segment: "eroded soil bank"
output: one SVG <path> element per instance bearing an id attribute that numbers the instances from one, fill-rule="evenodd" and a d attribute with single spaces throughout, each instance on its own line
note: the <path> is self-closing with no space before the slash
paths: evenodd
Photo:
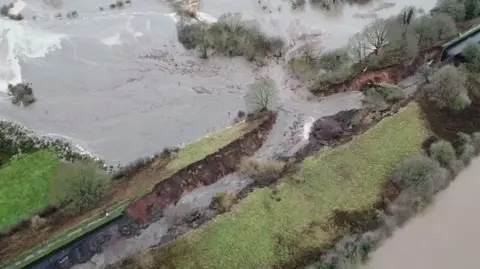
<path id="1" fill-rule="evenodd" d="M 478 254 L 478 244 L 480 237 L 478 230 L 480 223 L 480 216 L 471 212 L 476 212 L 480 203 L 480 182 L 477 177 L 480 172 L 480 158 L 476 157 L 472 162 L 469 167 L 462 171 L 451 185 L 437 196 L 432 204 L 422 213 L 406 224 L 404 228 L 396 231 L 391 239 L 387 240 L 378 250 L 371 255 L 371 260 L 367 267 L 373 269 L 398 269 L 402 268 L 419 269 L 432 268 L 439 269 L 462 268 L 480 268 L 480 258 Z"/>

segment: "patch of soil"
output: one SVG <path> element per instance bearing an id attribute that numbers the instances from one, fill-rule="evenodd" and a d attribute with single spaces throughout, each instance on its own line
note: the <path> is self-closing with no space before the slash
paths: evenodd
<path id="1" fill-rule="evenodd" d="M 359 211 L 352 211 L 334 210 L 334 211 L 328 222 L 337 229 L 337 231 L 343 234 L 350 234 L 361 233 L 365 231 L 373 230 L 377 228 L 381 225 L 382 221 L 377 212 L 375 208 L 372 208 Z"/>
<path id="2" fill-rule="evenodd" d="M 454 112 L 447 109 L 439 109 L 433 104 L 422 98 L 423 99 L 418 100 L 425 118 L 428 122 L 430 128 L 440 138 L 450 141 L 457 141 L 457 132 L 471 133 L 480 131 L 480 103 L 475 101 L 468 107 L 462 111 Z"/>

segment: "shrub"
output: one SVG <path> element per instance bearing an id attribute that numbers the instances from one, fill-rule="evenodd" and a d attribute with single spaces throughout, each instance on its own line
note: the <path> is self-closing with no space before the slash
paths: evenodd
<path id="1" fill-rule="evenodd" d="M 454 148 L 450 143 L 450 142 L 443 140 L 439 140 L 431 145 L 429 150 L 430 156 L 432 159 L 440 163 L 441 166 L 446 167 L 451 167 L 454 161 L 456 161 L 456 153 Z"/>
<path id="2" fill-rule="evenodd" d="M 253 179 L 258 183 L 262 185 L 268 185 L 274 180 L 279 178 L 284 167 L 285 167 L 285 163 L 283 162 L 271 160 L 262 162 L 251 157 L 249 158 L 243 158 L 240 164 L 239 171 L 249 176 Z"/>
<path id="3" fill-rule="evenodd" d="M 115 4 L 111 4 L 109 5 L 110 9 L 115 9 L 116 7 L 116 5 Z"/>
<path id="4" fill-rule="evenodd" d="M 216 193 L 214 197 L 212 202 L 220 213 L 223 213 L 229 211 L 232 206 L 233 206 L 235 201 L 235 197 L 230 193 L 226 192 L 218 192 L 220 193 Z"/>
<path id="5" fill-rule="evenodd" d="M 462 50 L 461 55 L 466 63 L 465 65 L 469 71 L 474 72 L 480 72 L 480 44 L 472 43 L 467 46 Z"/>
<path id="6" fill-rule="evenodd" d="M 9 84 L 8 87 L 8 93 L 10 97 L 11 95 L 11 100 L 12 104 L 26 106 L 24 107 L 28 106 L 36 101 L 35 97 L 34 97 L 32 88 L 30 83 L 18 83 L 20 84 L 13 85 Z"/>
<path id="7" fill-rule="evenodd" d="M 33 230 L 37 230 L 41 229 L 47 224 L 47 220 L 43 218 L 38 215 L 36 215 L 32 217 L 30 221 L 30 225 Z"/>
<path id="8" fill-rule="evenodd" d="M 448 108 L 455 111 L 464 108 L 470 104 L 470 100 L 466 94 L 467 92 L 465 86 L 466 80 L 466 76 L 455 67 L 451 65 L 446 65 L 438 70 L 431 78 L 431 82 L 424 87 L 424 93 L 428 100 L 436 104 L 437 107 L 442 108 Z"/>
<path id="9" fill-rule="evenodd" d="M 121 0 L 117 0 L 115 4 L 116 7 L 120 8 L 124 6 L 124 2 Z"/>
<path id="10" fill-rule="evenodd" d="M 458 135 L 457 145 L 457 150 L 459 157 L 460 160 L 465 164 L 469 164 L 471 160 L 472 157 L 476 155 L 476 147 L 474 144 L 474 137 L 475 136 L 460 132 L 456 135 Z"/>
<path id="11" fill-rule="evenodd" d="M 256 113 L 265 111 L 273 109 L 277 105 L 278 99 L 278 94 L 275 83 L 272 79 L 264 77 L 250 85 L 249 89 L 245 96 L 245 100 L 247 108 L 252 112 Z"/>
<path id="12" fill-rule="evenodd" d="M 376 93 L 380 95 L 386 102 L 393 103 L 401 100 L 405 98 L 406 96 L 404 92 L 401 88 L 395 86 L 389 85 L 376 85 L 372 87 L 368 87 L 365 91 L 364 89 L 364 94 L 368 96 L 369 94 Z"/>
<path id="13" fill-rule="evenodd" d="M 102 198 L 104 192 L 109 182 L 109 177 L 103 169 L 102 171 L 96 163 L 83 161 L 72 163 L 62 163 L 58 168 L 50 184 L 50 202 L 55 205 L 65 206 L 66 213 L 73 214 L 83 211 L 93 205 Z"/>
<path id="14" fill-rule="evenodd" d="M 7 5 L 2 5 L 2 7 L 0 9 L 0 15 L 3 16 L 7 17 L 9 14 L 10 9 L 13 8 L 14 5 L 12 3 Z"/>
<path id="15" fill-rule="evenodd" d="M 341 48 L 339 49 L 332 50 L 324 53 L 318 58 L 317 63 L 319 67 L 326 70 L 331 71 L 337 70 L 344 66 L 350 62 L 350 56 L 346 48 Z"/>
<path id="16" fill-rule="evenodd" d="M 422 155 L 418 155 L 407 159 L 402 163 L 401 167 L 397 171 L 391 179 L 404 189 L 410 187 L 417 191 L 420 197 L 429 198 L 436 192 L 444 187 L 448 182 L 448 174 L 445 169 L 441 168 L 438 162 L 435 161 L 428 157 Z"/>
<path id="17" fill-rule="evenodd" d="M 472 134 L 472 144 L 475 149 L 475 153 L 477 156 L 480 152 L 480 132 L 476 132 Z"/>

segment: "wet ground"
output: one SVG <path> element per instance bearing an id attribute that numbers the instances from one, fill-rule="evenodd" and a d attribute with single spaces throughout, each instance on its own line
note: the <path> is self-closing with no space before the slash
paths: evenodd
<path id="1" fill-rule="evenodd" d="M 132 5 L 119 10 L 111 10 L 107 7 L 112 1 L 27 0 L 22 12 L 26 19 L 20 22 L 0 19 L 0 84 L 23 80 L 31 82 L 38 100 L 36 104 L 28 108 L 14 107 L 6 100 L 0 101 L 0 116 L 21 123 L 34 130 L 67 137 L 111 163 L 120 162 L 125 163 L 138 157 L 151 154 L 167 146 L 172 146 L 194 140 L 208 133 L 230 125 L 238 110 L 245 110 L 243 94 L 257 73 L 250 64 L 241 59 L 213 58 L 205 61 L 197 58 L 193 52 L 186 51 L 176 40 L 176 32 L 171 5 L 159 0 L 132 1 Z M 309 6 L 292 11 L 289 1 L 276 0 L 264 1 L 225 1 L 205 0 L 196 4 L 203 18 L 217 17 L 227 12 L 243 12 L 247 18 L 256 18 L 267 32 L 283 35 L 290 45 L 300 42 L 299 36 L 306 34 L 314 34 L 325 48 L 340 47 L 353 34 L 361 29 L 369 20 L 356 15 L 375 11 L 377 15 L 386 16 L 396 13 L 407 4 L 419 4 L 412 0 L 403 0 L 394 5 L 376 1 L 364 6 L 341 6 L 330 12 L 325 12 Z M 292 91 L 284 84 L 279 87 L 282 92 L 284 108 L 290 111 L 307 112 L 305 116 L 313 116 L 325 106 L 342 107 L 344 99 L 330 103 L 306 105 L 296 97 L 291 97 Z M 80 16 L 73 20 L 52 18 L 59 12 L 65 13 L 76 9 Z M 426 9 L 432 6 L 435 0 L 420 3 Z M 278 77 L 278 68 L 274 66 L 273 77 Z M 100 6 L 106 9 L 102 12 L 98 10 Z M 0 0 L 0 4 L 8 2 Z"/>
<path id="2" fill-rule="evenodd" d="M 480 172 L 480 158 L 477 157 L 451 184 L 448 188 L 436 196 L 433 204 L 428 207 L 425 211 L 410 221 L 402 228 L 395 232 L 392 238 L 387 240 L 378 250 L 371 255 L 371 260 L 367 268 L 372 269 L 398 269 L 402 268 L 423 269 L 480 268 L 480 258 L 478 254 L 478 242 L 480 242 L 480 234 L 477 229 L 480 225 L 480 219 L 476 213 L 480 202 L 480 181 L 478 176 Z"/>

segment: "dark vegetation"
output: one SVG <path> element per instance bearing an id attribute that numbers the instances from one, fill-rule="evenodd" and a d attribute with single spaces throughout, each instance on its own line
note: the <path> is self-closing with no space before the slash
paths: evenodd
<path id="1" fill-rule="evenodd" d="M 127 5 L 131 5 L 131 0 L 127 0 L 125 1 L 121 0 L 117 0 L 116 2 L 109 5 L 110 9 L 120 8 L 124 8 L 126 4 Z M 103 9 L 104 8 L 100 7 L 100 11 L 103 11 Z"/>
<path id="2" fill-rule="evenodd" d="M 50 184 L 50 203 L 63 210 L 70 215 L 77 214 L 89 208 L 101 200 L 110 180 L 111 176 L 95 162 L 78 161 L 73 163 L 61 163 L 56 172 Z"/>
<path id="3" fill-rule="evenodd" d="M 7 17 L 12 20 L 18 20 L 16 21 L 23 20 L 23 15 L 19 14 L 14 15 L 9 13 L 10 9 L 13 8 L 14 4 L 13 3 L 9 3 L 11 4 L 1 6 L 0 9 L 0 16 Z"/>
<path id="4" fill-rule="evenodd" d="M 189 23 L 184 22 L 177 26 L 178 40 L 188 49 L 198 49 L 202 58 L 206 58 L 214 53 L 218 53 L 227 56 L 244 56 L 249 60 L 260 59 L 267 56 L 272 55 L 280 57 L 284 46 L 284 41 L 279 38 L 266 36 L 260 29 L 258 24 L 253 21 L 245 21 L 242 17 L 240 13 L 227 13 L 219 18 L 217 22 L 209 24 L 204 22 Z"/>
<path id="5" fill-rule="evenodd" d="M 12 104 L 19 105 L 26 107 L 30 105 L 36 101 L 36 98 L 34 97 L 32 88 L 30 83 L 20 83 L 15 85 L 9 84 L 8 87 L 8 93 L 11 98 L 11 100 Z"/>

